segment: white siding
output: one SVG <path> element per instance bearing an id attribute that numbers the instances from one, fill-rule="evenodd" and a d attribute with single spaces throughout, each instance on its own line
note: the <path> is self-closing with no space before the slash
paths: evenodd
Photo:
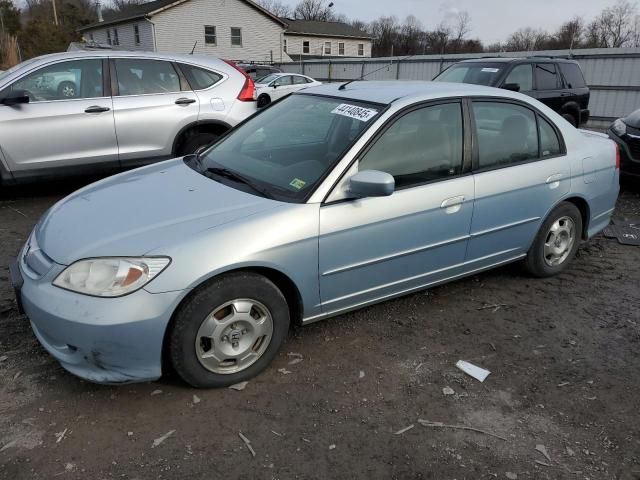
<path id="1" fill-rule="evenodd" d="M 125 50 L 154 51 L 153 30 L 153 26 L 149 21 L 143 20 L 133 22 L 110 25 L 106 27 L 93 29 L 83 33 L 83 37 L 87 40 L 90 40 L 92 35 L 94 41 L 103 44 L 108 44 L 107 30 L 111 30 L 111 39 L 114 40 L 114 30 L 117 29 L 118 33 L 119 45 L 114 45 L 115 49 Z M 135 41 L 134 30 L 134 25 L 138 25 L 140 36 L 140 44 L 136 45 Z"/>
<path id="2" fill-rule="evenodd" d="M 372 44 L 371 40 L 365 40 L 345 38 L 304 35 L 284 34 L 287 41 L 287 53 L 294 56 L 301 55 L 308 55 L 316 57 L 322 56 L 339 57 L 358 57 L 358 44 L 364 44 L 364 55 L 360 57 L 371 57 Z M 327 56 L 324 52 L 324 48 L 325 42 L 331 42 L 331 54 Z M 309 53 L 303 53 L 303 41 L 309 41 L 310 45 Z M 345 43 L 345 48 L 344 55 L 339 55 L 339 43 Z"/>
<path id="3" fill-rule="evenodd" d="M 225 59 L 249 61 L 283 61 L 290 61 L 289 57 L 282 52 L 282 39 L 284 27 L 241 0 L 191 0 L 154 15 L 152 19 L 156 26 L 156 38 L 158 52 L 174 52 L 189 53 L 197 40 L 195 53 L 210 54 Z M 205 44 L 204 33 L 204 25 L 216 26 L 217 45 Z M 242 29 L 242 46 L 231 46 L 231 27 L 238 27 Z"/>

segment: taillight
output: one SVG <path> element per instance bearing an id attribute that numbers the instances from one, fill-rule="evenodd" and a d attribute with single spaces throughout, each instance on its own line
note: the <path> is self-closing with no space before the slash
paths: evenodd
<path id="1" fill-rule="evenodd" d="M 244 85 L 239 94 L 237 98 L 241 101 L 255 101 L 255 85 L 253 80 L 249 77 L 246 77 Z"/>
<path id="2" fill-rule="evenodd" d="M 616 144 L 616 169 L 619 170 L 620 168 L 621 158 L 620 149 L 619 145 Z"/>
<path id="3" fill-rule="evenodd" d="M 237 98 L 238 100 L 246 102 L 247 101 L 256 101 L 255 95 L 256 96 L 255 84 L 253 80 L 247 74 L 244 70 L 239 67 L 234 63 L 228 60 L 224 60 L 224 62 L 231 66 L 241 73 L 245 77 L 245 81 L 243 86 Z"/>

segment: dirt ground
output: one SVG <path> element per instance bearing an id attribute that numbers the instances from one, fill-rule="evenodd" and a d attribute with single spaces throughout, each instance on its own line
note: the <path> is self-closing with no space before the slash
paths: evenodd
<path id="1" fill-rule="evenodd" d="M 242 390 L 192 390 L 173 377 L 155 383 L 114 387 L 89 384 L 65 372 L 37 343 L 26 318 L 17 314 L 8 280 L 8 264 L 41 214 L 55 201 L 79 186 L 67 184 L 53 188 L 38 186 L 11 191 L 0 199 L 0 479 L 145 479 L 149 478 L 266 479 L 599 479 L 640 480 L 640 250 L 600 236 L 582 246 L 568 273 L 546 280 L 528 278 L 514 265 L 295 330 L 271 367 Z M 640 217 L 640 188 L 622 193 L 616 217 Z M 484 384 L 472 379 L 454 367 L 461 358 L 492 371 Z M 476 428 L 483 432 L 422 425 L 418 419 Z M 240 432 L 250 440 L 254 458 L 240 436 Z M 291 352 L 303 355 L 303 361 L 293 364 Z M 444 395 L 445 386 L 455 393 Z"/>

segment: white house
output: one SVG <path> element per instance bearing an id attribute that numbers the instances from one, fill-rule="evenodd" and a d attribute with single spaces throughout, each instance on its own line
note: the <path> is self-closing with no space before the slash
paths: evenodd
<path id="1" fill-rule="evenodd" d="M 128 50 L 209 54 L 226 59 L 247 62 L 286 62 L 292 59 L 307 58 L 350 56 L 371 57 L 371 38 L 350 26 L 335 22 L 312 22 L 279 18 L 251 0 L 156 0 L 129 8 L 117 16 L 80 28 L 85 40 L 110 45 L 114 48 Z"/>
<path id="2" fill-rule="evenodd" d="M 294 60 L 330 57 L 371 57 L 372 47 L 372 37 L 366 33 L 350 25 L 339 22 L 330 22 L 288 19 L 282 19 L 288 24 L 284 34 L 284 51 Z"/>

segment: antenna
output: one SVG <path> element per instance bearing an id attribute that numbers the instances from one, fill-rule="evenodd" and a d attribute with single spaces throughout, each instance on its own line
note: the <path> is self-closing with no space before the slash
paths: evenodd
<path id="1" fill-rule="evenodd" d="M 197 39 L 193 46 L 192 51 L 191 49 L 190 55 L 193 55 L 198 42 Z"/>
<path id="2" fill-rule="evenodd" d="M 345 90 L 347 85 L 351 84 L 351 83 L 359 80 L 363 80 L 366 77 L 383 69 L 388 67 L 393 64 L 393 60 L 392 59 L 389 65 L 385 65 L 364 75 L 362 75 L 358 78 L 350 80 L 343 84 L 337 89 L 340 90 Z M 412 57 L 416 56 L 416 54 L 413 54 L 406 56 L 397 60 L 397 64 Z"/>

